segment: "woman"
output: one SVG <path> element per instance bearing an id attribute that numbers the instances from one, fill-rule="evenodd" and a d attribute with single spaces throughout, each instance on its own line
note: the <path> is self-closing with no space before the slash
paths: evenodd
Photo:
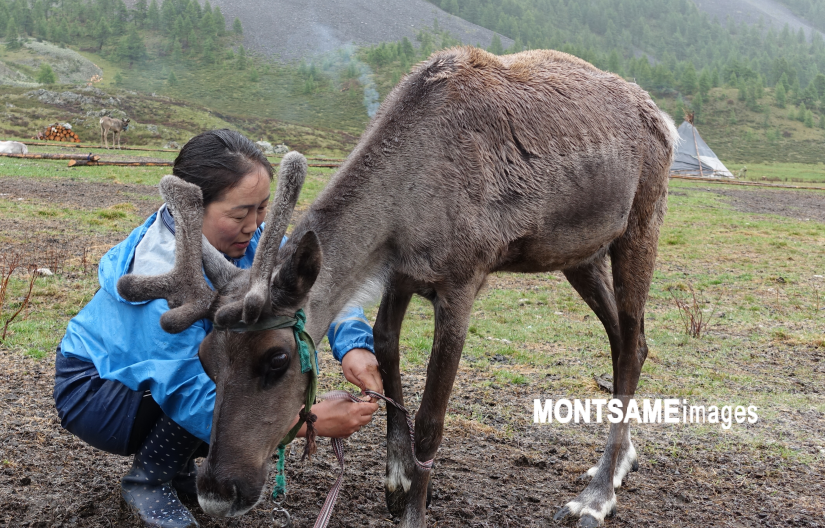
<path id="1" fill-rule="evenodd" d="M 119 455 L 135 455 L 133 466 L 121 483 L 123 497 L 149 526 L 180 527 L 197 525 L 190 512 L 180 503 L 176 494 L 196 495 L 194 457 L 203 455 L 210 436 L 216 386 L 205 373 L 198 358 L 198 346 L 211 329 L 211 323 L 203 319 L 179 334 L 168 334 L 159 327 L 159 318 L 169 308 L 165 299 L 133 304 L 122 299 L 115 288 L 119 278 L 128 273 L 155 275 L 169 271 L 174 265 L 174 219 L 165 205 L 101 259 L 99 270 L 100 289 L 89 303 L 70 323 L 57 352 L 54 396 L 62 426 L 94 447 Z M 174 162 L 173 174 L 201 188 L 205 205 L 203 233 L 207 240 L 239 268 L 250 268 L 261 235 L 273 176 L 271 164 L 255 145 L 237 132 L 223 129 L 204 133 L 187 142 Z M 332 324 L 328 336 L 333 354 L 342 364 L 345 378 L 362 389 L 384 390 L 372 348 L 372 331 L 359 307 Z M 311 408 L 318 418 L 315 427 L 320 436 L 347 437 L 369 421 L 378 404 L 327 399 Z"/>

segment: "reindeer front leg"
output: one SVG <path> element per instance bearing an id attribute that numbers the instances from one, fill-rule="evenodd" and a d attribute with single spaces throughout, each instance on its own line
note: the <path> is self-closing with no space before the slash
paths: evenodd
<path id="1" fill-rule="evenodd" d="M 411 291 L 399 288 L 398 281 L 391 280 L 385 291 L 379 309 L 373 331 L 376 356 L 378 360 L 384 387 L 385 395 L 402 406 L 404 402 L 399 363 L 399 340 L 402 323 L 412 295 Z M 387 404 L 387 462 L 385 484 L 385 496 L 388 509 L 393 515 L 400 516 L 406 505 L 406 494 L 410 486 L 409 474 L 413 471 L 414 463 L 412 459 L 408 429 L 404 414 L 392 406 Z"/>
<path id="2" fill-rule="evenodd" d="M 434 341 L 427 372 L 427 378 L 421 404 L 415 419 L 415 456 L 422 462 L 434 459 L 443 437 L 444 420 L 450 395 L 458 368 L 468 326 L 472 304 L 481 282 L 480 280 L 461 288 L 438 293 L 433 302 L 435 314 Z M 431 472 L 414 465 L 405 467 L 406 477 L 411 483 L 406 495 L 406 507 L 400 524 L 400 528 L 422 528 L 426 526 L 426 501 Z M 409 439 L 407 435 L 406 448 L 409 453 Z M 393 438 L 397 438 L 400 446 L 400 434 Z"/>

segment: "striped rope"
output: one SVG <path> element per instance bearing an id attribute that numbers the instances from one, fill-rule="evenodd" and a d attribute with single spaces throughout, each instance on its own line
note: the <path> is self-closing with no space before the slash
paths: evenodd
<path id="1" fill-rule="evenodd" d="M 334 507 L 343 482 L 344 470 L 344 444 L 342 438 L 331 438 L 331 446 L 339 462 L 340 472 L 336 482 L 330 490 L 313 528 L 326 528 L 331 518 Z M 423 462 L 419 461 L 415 454 L 415 446 L 414 425 L 409 412 L 404 406 L 381 394 L 371 390 L 365 390 L 364 393 L 369 396 L 381 399 L 400 410 L 405 416 L 408 425 L 413 459 L 416 465 L 423 471 L 430 471 L 434 463 L 434 459 Z M 349 399 L 354 402 L 365 403 L 369 400 L 363 400 L 345 391 L 339 390 L 329 392 L 321 396 L 320 399 L 332 400 L 339 399 Z"/>

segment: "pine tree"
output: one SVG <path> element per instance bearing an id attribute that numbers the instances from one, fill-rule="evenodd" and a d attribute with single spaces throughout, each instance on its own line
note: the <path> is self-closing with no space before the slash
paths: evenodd
<path id="1" fill-rule="evenodd" d="M 116 53 L 120 60 L 128 61 L 131 65 L 135 62 L 139 62 L 146 58 L 147 54 L 145 44 L 142 38 L 133 26 L 126 36 L 122 37 L 118 45 Z"/>
<path id="2" fill-rule="evenodd" d="M 718 87 L 720 82 L 719 79 L 719 73 L 718 68 L 714 68 L 711 75 L 711 85 L 713 88 Z"/>
<path id="3" fill-rule="evenodd" d="M 170 71 L 169 75 L 167 79 L 167 84 L 170 86 L 175 86 L 178 84 L 178 80 L 174 72 L 175 71 Z"/>
<path id="4" fill-rule="evenodd" d="M 148 9 L 147 0 L 137 0 L 134 7 L 133 15 L 133 19 L 138 26 L 142 28 L 145 24 L 148 14 Z"/>
<path id="5" fill-rule="evenodd" d="M 685 117 L 685 110 L 683 98 L 679 95 L 677 99 L 673 117 L 675 122 L 681 122 Z"/>
<path id="6" fill-rule="evenodd" d="M 7 50 L 16 50 L 22 48 L 22 43 L 19 38 L 18 29 L 14 16 L 11 16 L 6 24 L 5 33 L 5 38 L 6 42 L 5 46 Z"/>
<path id="7" fill-rule="evenodd" d="M 257 82 L 261 79 L 260 78 L 259 74 L 256 68 L 253 68 L 250 73 L 249 80 L 252 82 Z"/>
<path id="8" fill-rule="evenodd" d="M 119 86 L 123 86 L 124 80 L 120 72 L 117 72 L 113 78 L 115 85 Z"/>
<path id="9" fill-rule="evenodd" d="M 147 26 L 151 29 L 156 30 L 160 30 L 160 13 L 157 2 L 156 0 L 151 0 L 147 10 Z"/>
<path id="10" fill-rule="evenodd" d="M 500 38 L 497 33 L 493 35 L 491 44 L 487 51 L 496 55 L 500 55 L 504 53 L 504 49 Z"/>
<path id="11" fill-rule="evenodd" d="M 682 92 L 686 95 L 691 95 L 696 92 L 698 80 L 697 79 L 695 68 L 692 62 L 688 62 L 682 74 L 681 81 L 681 86 Z"/>
<path id="12" fill-rule="evenodd" d="M 219 6 L 216 6 L 213 12 L 213 19 L 216 32 L 217 36 L 222 36 L 225 34 L 226 24 L 225 18 L 222 13 Z"/>
<path id="13" fill-rule="evenodd" d="M 796 120 L 801 121 L 799 122 L 804 122 L 807 109 L 805 104 L 801 103 L 798 108 L 796 115 Z"/>
<path id="14" fill-rule="evenodd" d="M 610 54 L 608 58 L 608 71 L 621 75 L 621 60 L 618 54 L 614 48 Z"/>
<path id="15" fill-rule="evenodd" d="M 215 62 L 215 48 L 214 39 L 210 36 L 205 39 L 203 49 L 204 47 L 203 56 L 203 61 L 207 64 L 211 64 Z"/>
<path id="16" fill-rule="evenodd" d="M 55 84 L 57 81 L 56 76 L 53 70 L 50 65 L 46 63 L 42 63 L 38 72 L 36 79 L 37 82 L 43 84 Z"/>
<path id="17" fill-rule="evenodd" d="M 708 92 L 712 87 L 711 76 L 708 72 L 708 68 L 703 68 L 702 72 L 698 80 L 698 92 L 704 96 L 707 96 Z"/>
<path id="18" fill-rule="evenodd" d="M 825 129 L 825 113 L 821 114 L 820 115 L 818 126 L 821 129 Z"/>
<path id="19" fill-rule="evenodd" d="M 780 81 L 776 86 L 774 95 L 777 108 L 785 108 L 786 104 L 786 91 L 784 86 Z"/>
<path id="20" fill-rule="evenodd" d="M 805 113 L 803 123 L 804 121 L 804 125 L 808 128 L 813 128 L 814 126 L 813 114 L 812 111 L 808 110 Z"/>
<path id="21" fill-rule="evenodd" d="M 790 84 L 788 78 L 787 73 L 783 72 L 777 83 L 782 85 L 786 93 L 790 88 Z"/>
<path id="22" fill-rule="evenodd" d="M 176 63 L 180 63 L 183 59 L 183 51 L 182 46 L 180 40 L 176 38 L 173 45 L 172 52 L 172 61 Z"/>
<path id="23" fill-rule="evenodd" d="M 241 45 L 239 48 L 236 64 L 236 68 L 239 70 L 245 70 L 247 66 L 247 61 L 245 48 Z"/>
<path id="24" fill-rule="evenodd" d="M 237 36 L 239 36 L 243 34 L 243 30 L 241 22 L 238 18 L 235 18 L 234 22 L 233 23 L 233 33 Z"/>

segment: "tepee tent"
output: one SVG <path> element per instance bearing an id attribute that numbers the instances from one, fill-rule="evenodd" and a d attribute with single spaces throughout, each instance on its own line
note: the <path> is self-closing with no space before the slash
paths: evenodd
<path id="1" fill-rule="evenodd" d="M 728 178 L 735 177 L 723 164 L 703 140 L 698 131 L 690 121 L 692 116 L 688 117 L 678 128 L 679 140 L 674 157 L 673 163 L 670 170 L 672 174 L 682 176 Z"/>

